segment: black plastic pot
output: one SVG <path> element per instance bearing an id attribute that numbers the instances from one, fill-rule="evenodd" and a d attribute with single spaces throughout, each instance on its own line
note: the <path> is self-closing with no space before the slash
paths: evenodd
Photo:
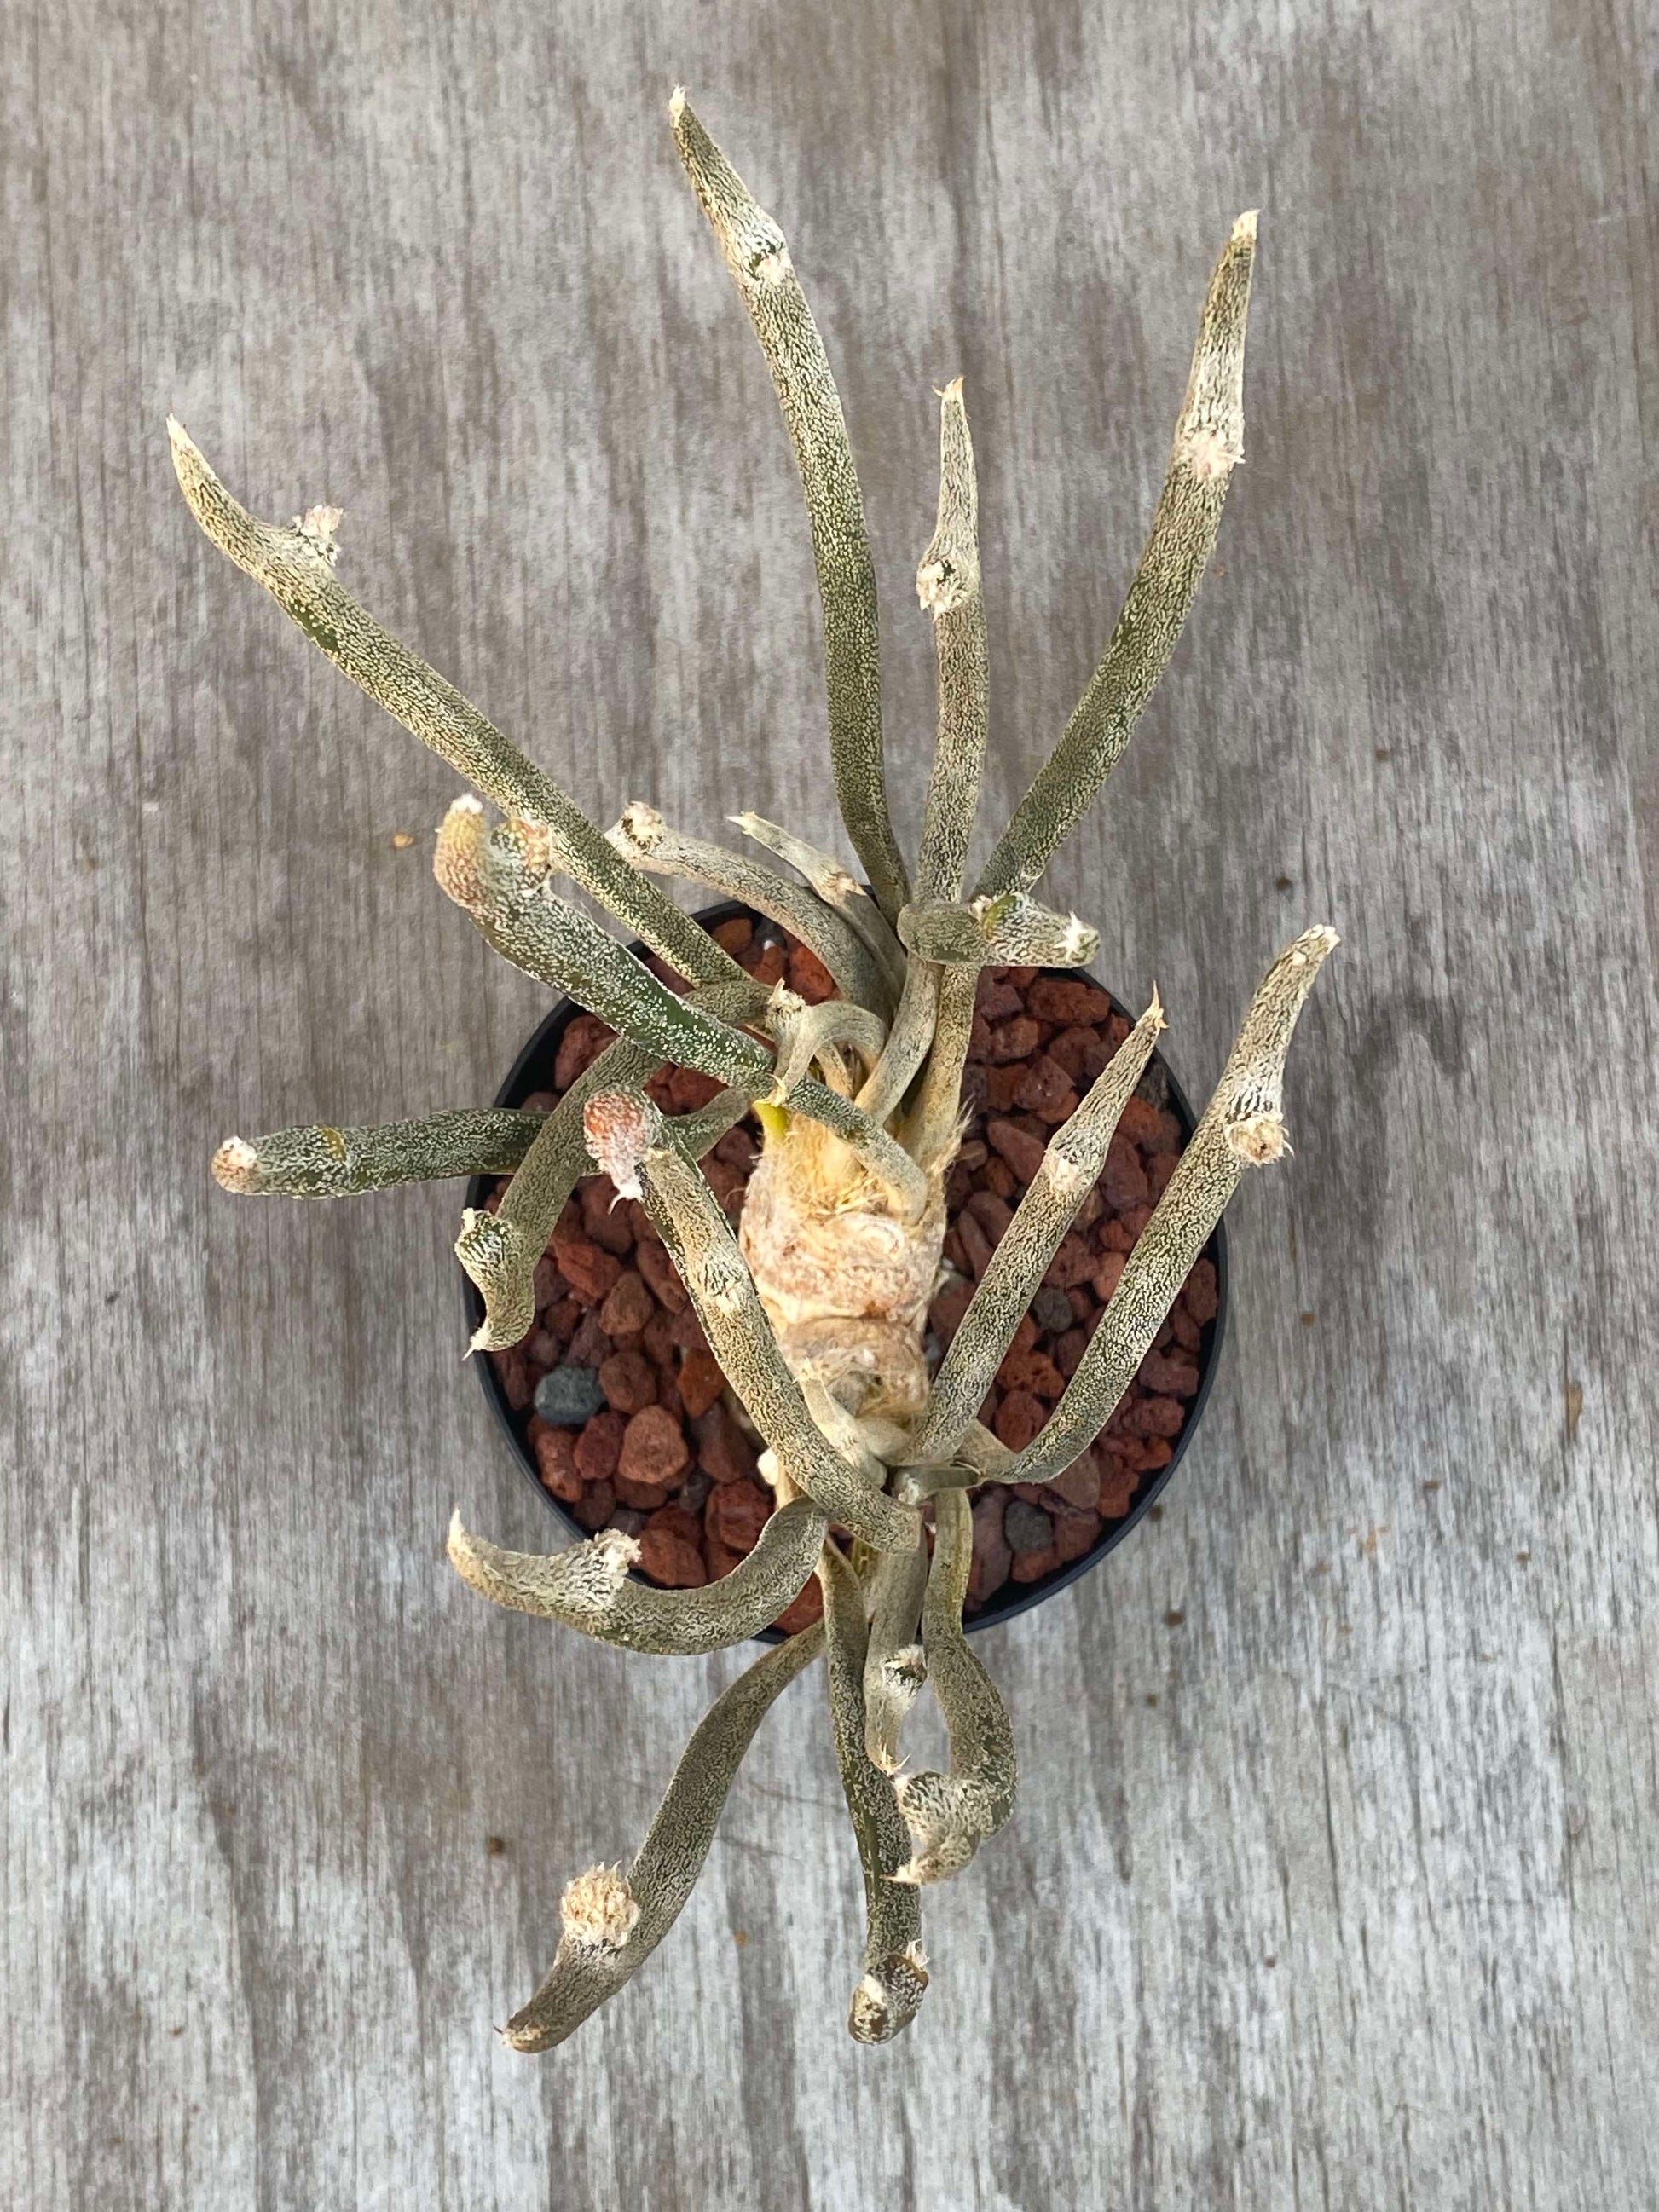
<path id="1" fill-rule="evenodd" d="M 1205 1252 L 1217 1270 L 1218 1312 L 1202 1333 L 1199 1353 L 1200 1384 L 1168 1463 L 1149 1477 L 1127 1515 L 1109 1527 L 1092 1550 L 1033 1584 L 1006 1584 L 966 1626 L 971 1632 L 1011 1620 L 1069 1586 L 1100 1563 L 1133 1532 L 1155 1504 L 1178 1468 L 1208 1401 L 1221 1353 L 1228 1303 L 1228 1266 L 1224 1232 L 1218 1225 Z M 566 1028 L 582 1009 L 567 999 L 556 1005 L 527 1041 L 495 1097 L 496 1106 L 513 1107 L 534 1092 L 552 1091 L 558 1047 Z M 522 1474 L 543 1505 L 580 1539 L 588 1535 L 564 1505 L 543 1486 L 526 1435 L 531 1409 L 515 1413 L 509 1406 L 495 1365 L 487 1357 L 470 1362 Z M 1182 1125 L 1183 1142 L 1189 1139 L 1196 1121 L 1184 1094 L 1158 1053 L 1152 1061 L 1167 1085 L 1168 1105 Z M 697 918 L 708 927 L 742 916 L 768 928 L 775 927 L 738 903 L 725 902 L 701 911 Z M 464 1304 L 469 1337 L 483 1321 L 483 1302 L 473 1284 L 463 1275 Z M 470 1206 L 482 1207 L 497 1176 L 472 1178 L 466 1198 Z M 1085 970 L 1049 971 L 1106 989 Z M 778 1631 L 762 1631 L 763 1640 L 781 1641 Z M 1133 1018 L 1109 991 L 1116 1013 Z"/>

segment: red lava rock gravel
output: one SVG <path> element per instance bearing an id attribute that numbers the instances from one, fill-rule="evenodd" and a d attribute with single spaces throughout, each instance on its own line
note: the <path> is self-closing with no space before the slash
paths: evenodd
<path id="1" fill-rule="evenodd" d="M 672 1262 L 637 1201 L 621 1205 L 607 1176 L 586 1178 L 565 1208 L 536 1273 L 537 1322 L 520 1345 L 490 1355 L 544 1486 L 589 1532 L 610 1525 L 638 1535 L 641 1571 L 665 1587 L 696 1587 L 728 1572 L 753 1547 L 771 1510 L 771 1494 L 757 1472 L 759 1443 L 705 1342 Z M 974 1115 L 947 1185 L 946 1278 L 930 1310 L 934 1349 L 946 1346 L 1049 1139 L 1127 1031 L 1105 994 L 1081 980 L 1005 967 L 981 975 L 964 1089 Z M 974 1498 L 975 1550 L 968 1610 L 979 1611 L 1006 1584 L 1035 1584 L 1088 1553 L 1129 1511 L 1144 1481 L 1169 1462 L 1201 1379 L 1201 1333 L 1218 1311 L 1216 1269 L 1199 1261 L 1131 1388 L 1096 1445 L 1050 1484 L 984 1486 Z M 1011 1449 L 1023 1448 L 1044 1425 L 1122 1272 L 1126 1257 L 1178 1158 L 1182 1137 L 1155 1067 L 1126 1109 L 1099 1180 L 1060 1246 L 981 1409 L 981 1418 Z M 749 972 L 769 982 L 782 978 L 810 1004 L 834 995 L 832 981 L 813 955 L 766 925 L 738 918 L 713 933 Z M 578 1425 L 552 1426 L 532 1410 L 537 1382 L 556 1366 L 594 1371 L 605 1403 Z M 702 1164 L 710 1185 L 731 1217 L 738 1213 L 760 1137 L 748 1121 L 726 1135 Z M 556 1060 L 556 1091 L 525 1102 L 546 1109 L 613 1038 L 603 1022 L 581 1013 L 566 1029 Z M 685 1113 L 704 1105 L 720 1086 L 692 1070 L 662 1070 L 648 1088 L 665 1112 Z M 790 1633 L 817 1619 L 822 1601 L 814 1578 L 778 1623 Z"/>

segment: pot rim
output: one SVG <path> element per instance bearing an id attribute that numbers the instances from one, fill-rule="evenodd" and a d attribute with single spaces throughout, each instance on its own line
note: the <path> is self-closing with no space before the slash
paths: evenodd
<path id="1" fill-rule="evenodd" d="M 1208 1402 L 1224 1348 L 1229 1297 L 1229 1266 L 1224 1224 L 1219 1222 L 1203 1251 L 1216 1267 L 1218 1304 L 1213 1320 L 1204 1327 L 1199 1353 L 1200 1382 L 1167 1464 L 1152 1474 L 1125 1516 L 1108 1526 L 1091 1550 L 1032 1584 L 1005 1583 L 978 1613 L 963 1620 L 969 1633 L 1010 1621 L 1071 1587 L 1115 1551 L 1148 1516 L 1179 1467 Z M 487 1355 L 467 1363 L 477 1373 L 488 1403 L 521 1474 L 542 1504 L 578 1539 L 590 1536 L 564 1504 L 544 1488 L 523 1433 L 527 1418 L 510 1409 L 496 1369 Z M 571 1020 L 585 1010 L 567 996 L 556 1000 L 520 1049 L 492 1103 L 510 1108 L 536 1089 L 550 1087 L 533 1081 L 533 1073 L 556 1046 Z M 1189 1143 L 1197 1121 L 1184 1091 L 1160 1051 L 1155 1048 L 1150 1064 L 1160 1069 L 1168 1087 L 1169 1103 L 1183 1129 L 1183 1145 Z M 694 918 L 708 928 L 739 917 L 763 925 L 767 919 L 738 901 L 724 901 L 698 910 Z M 483 1299 L 472 1281 L 460 1270 L 464 1310 L 469 1340 L 483 1320 Z M 1086 969 L 1043 969 L 1042 974 L 1087 981 L 1110 999 L 1113 1011 L 1133 1022 L 1133 1016 L 1105 984 Z M 476 1175 L 467 1182 L 467 1205 L 481 1209 L 498 1174 Z M 781 1632 L 768 1626 L 753 1640 L 783 1641 Z M 649 950 L 636 940 L 629 949 L 643 958 Z"/>

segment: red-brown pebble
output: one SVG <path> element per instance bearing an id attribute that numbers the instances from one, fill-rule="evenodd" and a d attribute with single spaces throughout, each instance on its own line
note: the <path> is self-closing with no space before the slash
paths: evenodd
<path id="1" fill-rule="evenodd" d="M 787 1635 L 795 1635 L 815 1625 L 823 1617 L 823 1596 L 821 1586 L 815 1575 L 808 1580 L 803 1589 L 779 1617 L 775 1625 Z"/>
<path id="2" fill-rule="evenodd" d="M 821 960 L 805 945 L 797 943 L 787 955 L 787 971 L 788 987 L 810 1005 L 822 1003 L 837 995 L 834 978 Z"/>
<path id="3" fill-rule="evenodd" d="M 686 1414 L 694 1419 L 703 1414 L 721 1397 L 725 1388 L 725 1376 L 716 1359 L 705 1348 L 688 1350 L 681 1360 L 678 1377 L 678 1390 Z"/>
<path id="4" fill-rule="evenodd" d="M 1102 1533 L 1103 1519 L 1098 1511 L 1091 1509 L 1083 1512 L 1069 1511 L 1056 1516 L 1054 1520 L 1054 1546 L 1058 1563 L 1063 1565 L 1082 1557 L 1091 1549 Z"/>
<path id="5" fill-rule="evenodd" d="M 1054 1360 L 1062 1376 L 1068 1381 L 1074 1375 L 1086 1349 L 1091 1331 L 1079 1326 L 1063 1333 L 1055 1340 L 1053 1353 Z"/>
<path id="6" fill-rule="evenodd" d="M 1101 1463 L 1103 1469 L 1097 1509 L 1104 1518 L 1110 1520 L 1121 1518 L 1127 1513 L 1141 1479 L 1138 1471 L 1127 1468 L 1115 1462 L 1103 1459 Z"/>
<path id="7" fill-rule="evenodd" d="M 1024 1012 L 1024 1002 L 1019 991 L 999 971 L 994 969 L 982 971 L 975 992 L 975 1010 L 989 1024 Z"/>
<path id="8" fill-rule="evenodd" d="M 953 1232 L 968 1270 L 976 1280 L 982 1279 L 991 1259 L 994 1248 L 992 1240 L 973 1213 L 964 1211 L 958 1218 Z"/>
<path id="9" fill-rule="evenodd" d="M 1207 1259 L 1201 1259 L 1194 1264 L 1181 1294 L 1181 1300 L 1194 1320 L 1202 1326 L 1213 1319 L 1218 1305 L 1218 1279 L 1214 1264 Z"/>
<path id="10" fill-rule="evenodd" d="M 1034 1179 L 1043 1158 L 1045 1148 L 1042 1140 L 1009 1120 L 998 1118 L 989 1121 L 986 1133 L 988 1144 L 1004 1158 L 1018 1181 L 1028 1184 Z"/>
<path id="11" fill-rule="evenodd" d="M 1068 1119 L 1079 1103 L 1078 1093 L 1066 1071 L 1047 1054 L 1038 1055 L 1024 1072 L 1014 1092 L 1014 1103 L 1053 1126 Z"/>
<path id="12" fill-rule="evenodd" d="M 640 1567 L 654 1581 L 669 1588 L 694 1588 L 702 1586 L 709 1579 L 701 1546 L 694 1534 L 686 1534 L 685 1519 L 672 1505 L 653 1514 L 640 1535 Z"/>
<path id="13" fill-rule="evenodd" d="M 755 1481 L 744 1480 L 717 1486 L 711 1492 L 704 1510 L 705 1526 L 727 1548 L 745 1555 L 752 1550 L 773 1510 L 773 1498 Z"/>
<path id="14" fill-rule="evenodd" d="M 1020 1015 L 994 1025 L 991 1031 L 988 1057 L 993 1066 L 1026 1060 L 1036 1048 L 1040 1035 L 1036 1023 L 1027 1016 Z"/>
<path id="15" fill-rule="evenodd" d="M 1095 1506 L 1099 1487 L 1099 1470 L 1092 1452 L 1085 1452 L 1078 1461 L 1043 1486 L 1066 1504 L 1080 1510 L 1092 1510 Z"/>
<path id="16" fill-rule="evenodd" d="M 609 1409 L 596 1413 L 586 1423 L 574 1448 L 575 1463 L 585 1484 L 607 1480 L 617 1470 L 626 1425 L 623 1415 Z"/>
<path id="17" fill-rule="evenodd" d="M 966 1202 L 964 1212 L 981 1224 L 994 1245 L 1000 1241 L 1012 1220 L 1014 1211 L 1006 1200 L 989 1189 L 982 1189 L 974 1193 Z"/>
<path id="18" fill-rule="evenodd" d="M 600 1306 L 623 1273 L 618 1258 L 584 1236 L 566 1237 L 556 1248 L 560 1268 L 575 1292 L 592 1306 Z"/>
<path id="19" fill-rule="evenodd" d="M 708 1346 L 696 1310 L 689 1305 L 674 1316 L 671 1325 L 671 1334 L 673 1344 L 681 1350 L 708 1350 Z"/>
<path id="20" fill-rule="evenodd" d="M 948 1279 L 936 1296 L 930 1309 L 929 1321 L 943 1345 L 948 1346 L 961 1322 L 973 1297 L 975 1285 L 954 1276 Z"/>
<path id="21" fill-rule="evenodd" d="M 591 1308 L 585 1311 L 572 1336 L 567 1354 L 566 1364 L 597 1369 L 610 1354 L 613 1347 L 602 1328 L 598 1311 Z"/>
<path id="22" fill-rule="evenodd" d="M 975 1501 L 973 1509 L 974 1546 L 969 1595 L 974 1605 L 982 1604 L 1007 1582 L 1012 1562 L 1012 1553 L 1005 1536 L 1004 1520 L 1007 1499 L 1005 1492 L 994 1486 Z"/>
<path id="23" fill-rule="evenodd" d="M 616 1507 L 615 1493 L 611 1480 L 605 1479 L 585 1486 L 579 1498 L 572 1505 L 572 1514 L 580 1526 L 591 1532 L 605 1526 Z"/>
<path id="24" fill-rule="evenodd" d="M 724 1210 L 734 1218 L 741 1208 L 748 1182 L 747 1173 L 711 1155 L 702 1164 L 705 1176 Z"/>
<path id="25" fill-rule="evenodd" d="M 580 1207 L 585 1234 L 593 1243 L 617 1257 L 625 1256 L 631 1249 L 635 1237 L 626 1206 L 621 1204 L 609 1176 L 600 1176 L 585 1181 L 579 1186 Z"/>
<path id="26" fill-rule="evenodd" d="M 1124 1422 L 1128 1433 L 1136 1437 L 1172 1438 L 1179 1433 L 1185 1419 L 1185 1409 L 1177 1400 L 1166 1396 L 1151 1395 L 1136 1398 L 1129 1404 Z"/>
<path id="27" fill-rule="evenodd" d="M 619 1470 L 611 1480 L 619 1505 L 624 1509 L 649 1512 L 663 1506 L 671 1496 L 670 1486 L 643 1482 L 625 1475 Z"/>
<path id="28" fill-rule="evenodd" d="M 679 1314 L 690 1305 L 689 1295 L 665 1248 L 659 1243 L 637 1247 L 635 1263 L 656 1299 L 672 1314 Z"/>
<path id="29" fill-rule="evenodd" d="M 757 1456 L 723 1403 L 716 1402 L 694 1423 L 698 1463 L 717 1485 L 732 1482 L 754 1474 Z"/>
<path id="30" fill-rule="evenodd" d="M 697 1111 L 712 1101 L 724 1087 L 718 1079 L 695 1069 L 680 1068 L 674 1071 L 670 1081 L 670 1095 L 673 1113 L 682 1114 Z"/>
<path id="31" fill-rule="evenodd" d="M 1005 1358 L 998 1373 L 999 1384 L 1010 1392 L 1027 1392 L 1051 1402 L 1060 1395 L 1065 1382 L 1053 1359 L 1039 1351 L 1011 1352 Z"/>
<path id="32" fill-rule="evenodd" d="M 1028 1013 L 1036 1020 L 1051 1022 L 1061 1027 L 1077 1024 L 1097 1024 L 1107 1019 L 1112 1012 L 1109 996 L 1094 986 L 1077 979 L 1039 975 L 1024 994 Z"/>
<path id="33" fill-rule="evenodd" d="M 599 1383 L 611 1408 L 629 1417 L 654 1404 L 658 1396 L 657 1375 L 652 1363 L 639 1351 L 629 1350 L 616 1352 L 601 1363 L 599 1370 Z"/>
<path id="34" fill-rule="evenodd" d="M 617 1473 L 633 1480 L 667 1487 L 677 1480 L 690 1463 L 691 1453 L 680 1421 L 665 1407 L 653 1404 L 635 1413 L 628 1422 L 620 1452 Z"/>
<path id="35" fill-rule="evenodd" d="M 989 1112 L 1005 1114 L 1013 1110 L 1023 1066 L 1023 1062 L 1003 1066 L 991 1066 L 984 1072 L 984 1105 Z"/>
<path id="36" fill-rule="evenodd" d="M 996 1413 L 994 1431 L 999 1439 L 1016 1453 L 1024 1449 L 1041 1431 L 1047 1418 L 1047 1407 L 1029 1391 L 1012 1391 L 1004 1397 Z"/>
<path id="37" fill-rule="evenodd" d="M 555 1081 L 562 1092 L 582 1073 L 614 1038 L 615 1032 L 595 1016 L 581 1012 L 570 1022 L 561 1040 L 556 1061 Z"/>
<path id="38" fill-rule="evenodd" d="M 509 1409 L 520 1413 L 531 1402 L 534 1386 L 530 1377 L 527 1361 L 520 1346 L 514 1346 L 490 1352 L 489 1356 L 495 1367 Z"/>
<path id="39" fill-rule="evenodd" d="M 1117 1210 L 1127 1209 L 1146 1201 L 1149 1187 L 1145 1168 L 1134 1146 L 1121 1135 L 1115 1136 L 1108 1153 L 1100 1186 L 1108 1206 Z"/>
<path id="40" fill-rule="evenodd" d="M 1152 1352 L 1143 1359 L 1137 1379 L 1151 1392 L 1178 1398 L 1188 1398 L 1196 1395 L 1200 1379 L 1197 1363 Z"/>
<path id="41" fill-rule="evenodd" d="M 542 1485 L 554 1496 L 566 1503 L 574 1503 L 581 1495 L 582 1481 L 575 1460 L 573 1441 L 569 1431 L 552 1427 L 532 1415 L 526 1435 L 534 1453 Z"/>
<path id="42" fill-rule="evenodd" d="M 1097 1267 L 1097 1261 L 1084 1238 L 1074 1231 L 1066 1233 L 1042 1278 L 1044 1285 L 1066 1290 L 1089 1279 Z"/>
<path id="43" fill-rule="evenodd" d="M 1059 1030 L 1049 1041 L 1046 1048 L 1048 1057 L 1059 1066 L 1075 1085 L 1091 1085 L 1105 1066 L 1110 1053 L 1098 1030 L 1091 1026 L 1074 1025 Z"/>
<path id="44" fill-rule="evenodd" d="M 623 1273 L 606 1297 L 600 1314 L 601 1327 L 613 1340 L 644 1330 L 657 1312 L 655 1303 L 640 1274 L 630 1268 Z"/>

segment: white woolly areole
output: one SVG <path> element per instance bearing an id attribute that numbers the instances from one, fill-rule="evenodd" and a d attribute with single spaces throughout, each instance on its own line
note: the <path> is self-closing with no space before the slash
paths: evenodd
<path id="1" fill-rule="evenodd" d="M 225 1140 L 215 1152 L 210 1170 L 222 1187 L 231 1191 L 246 1190 L 258 1164 L 258 1154 L 253 1146 L 241 1137 L 234 1135 Z"/>
<path id="2" fill-rule="evenodd" d="M 1277 1160 L 1290 1150 L 1282 1115 L 1274 1110 L 1250 1114 L 1227 1124 L 1224 1133 L 1229 1148 L 1237 1158 L 1250 1164 L 1264 1164 Z"/>
<path id="3" fill-rule="evenodd" d="M 659 811 L 646 802 L 632 801 L 626 805 L 617 824 L 608 835 L 610 841 L 625 851 L 630 843 L 648 854 L 659 841 L 666 826 L 665 818 Z"/>
<path id="4" fill-rule="evenodd" d="M 601 1093 L 587 1100 L 583 1111 L 583 1130 L 587 1149 L 599 1168 L 611 1180 L 619 1199 L 639 1199 L 642 1194 L 638 1170 L 643 1157 L 660 1132 L 660 1118 L 647 1100 L 621 1093 Z"/>
<path id="5" fill-rule="evenodd" d="M 1079 1191 L 1093 1179 L 1086 1168 L 1062 1152 L 1057 1152 L 1052 1146 L 1042 1162 L 1042 1170 L 1050 1188 L 1057 1197 L 1066 1198 Z"/>
<path id="6" fill-rule="evenodd" d="M 599 1865 L 574 1877 L 563 1890 L 561 1907 L 562 1931 L 572 1943 L 614 1951 L 625 1945 L 640 1917 L 641 1908 L 619 1869 Z"/>
<path id="7" fill-rule="evenodd" d="M 629 1570 L 641 1557 L 641 1546 L 637 1539 L 623 1529 L 605 1528 L 591 1540 L 591 1549 L 607 1570 L 615 1587 L 619 1589 L 626 1579 Z"/>
<path id="8" fill-rule="evenodd" d="M 310 508 L 303 515 L 294 518 L 294 528 L 308 540 L 331 568 L 337 562 L 339 550 L 335 538 L 343 516 L 343 510 L 334 506 L 319 505 Z"/>
<path id="9" fill-rule="evenodd" d="M 1213 427 L 1195 427 L 1185 439 L 1181 457 L 1200 481 L 1212 481 L 1228 476 L 1233 468 L 1243 462 L 1243 455 L 1234 441 Z"/>

